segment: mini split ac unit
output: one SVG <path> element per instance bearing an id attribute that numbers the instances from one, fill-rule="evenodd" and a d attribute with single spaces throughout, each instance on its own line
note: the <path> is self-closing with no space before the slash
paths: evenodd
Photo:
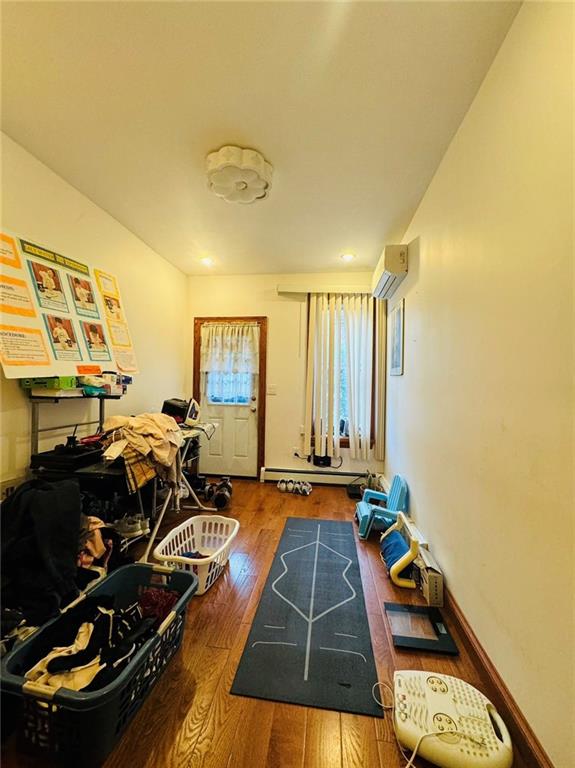
<path id="1" fill-rule="evenodd" d="M 389 245 L 384 247 L 383 251 L 375 270 L 372 280 L 372 290 L 373 296 L 377 299 L 389 299 L 395 291 L 408 272 L 408 245 Z"/>

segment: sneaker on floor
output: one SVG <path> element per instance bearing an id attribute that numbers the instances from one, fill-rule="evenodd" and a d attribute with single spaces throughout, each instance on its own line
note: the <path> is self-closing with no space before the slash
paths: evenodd
<path id="1" fill-rule="evenodd" d="M 142 534 L 142 530 L 140 522 L 137 518 L 131 517 L 125 517 L 114 522 L 113 527 L 119 535 L 125 538 L 132 538 Z"/>
<path id="2" fill-rule="evenodd" d="M 286 492 L 286 487 L 287 483 L 285 479 L 280 479 L 277 484 L 277 487 L 280 492 Z"/>
<path id="3" fill-rule="evenodd" d="M 286 492 L 291 493 L 293 493 L 295 484 L 293 480 L 289 478 L 286 482 Z"/>

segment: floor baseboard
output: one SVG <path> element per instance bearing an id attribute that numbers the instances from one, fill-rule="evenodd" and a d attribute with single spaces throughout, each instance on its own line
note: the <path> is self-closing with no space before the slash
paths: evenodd
<path id="1" fill-rule="evenodd" d="M 290 469 L 266 467 L 262 467 L 260 474 L 260 482 L 276 482 L 283 478 L 309 482 L 313 484 L 338 485 L 346 486 L 355 480 L 362 478 L 362 475 L 354 472 L 339 472 L 328 469 L 325 470 L 315 469 L 311 466 L 304 469 Z"/>
<path id="2" fill-rule="evenodd" d="M 552 762 L 527 721 L 503 680 L 478 639 L 452 594 L 446 588 L 445 593 L 445 604 L 466 646 L 468 652 L 477 666 L 484 669 L 493 686 L 493 692 L 490 697 L 503 718 L 509 730 L 513 744 L 514 750 L 520 753 L 527 765 L 537 768 L 555 768 Z"/>

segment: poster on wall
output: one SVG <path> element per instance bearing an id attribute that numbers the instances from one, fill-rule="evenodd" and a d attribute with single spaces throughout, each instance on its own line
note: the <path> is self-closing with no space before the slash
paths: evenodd
<path id="1" fill-rule="evenodd" d="M 20 376 L 27 375 L 23 369 L 32 367 L 32 371 L 36 372 L 36 367 L 50 365 L 50 360 L 43 336 L 40 329 L 0 324 L 0 357 L 4 370 L 14 367 L 20 372 Z M 12 378 L 17 377 L 13 374 Z"/>
<path id="2" fill-rule="evenodd" d="M 74 275 L 68 274 L 68 279 L 77 315 L 90 317 L 98 319 L 99 315 L 96 303 L 94 291 L 91 280 Z"/>
<path id="3" fill-rule="evenodd" d="M 0 233 L 0 263 L 18 269 L 21 267 L 21 263 L 15 240 L 11 237 L 3 233 Z"/>
<path id="4" fill-rule="evenodd" d="M 29 317 L 36 317 L 36 312 L 32 300 L 28 286 L 25 280 L 13 276 L 0 273 L 0 313 L 19 315 Z"/>
<path id="5" fill-rule="evenodd" d="M 64 291 L 60 272 L 49 265 L 29 260 L 27 261 L 32 279 L 38 302 L 41 308 L 63 312 L 68 312 L 68 306 Z"/>
<path id="6" fill-rule="evenodd" d="M 107 343 L 105 337 L 103 326 L 99 323 L 85 321 L 81 321 L 81 326 L 87 349 L 91 360 L 104 361 L 111 361 L 111 354 Z"/>
<path id="7" fill-rule="evenodd" d="M 118 283 L 114 276 L 100 270 L 96 269 L 94 271 L 99 292 L 104 308 L 104 315 L 113 352 L 113 356 L 120 371 L 127 373 L 138 373 L 137 362 L 124 310 Z"/>
<path id="8" fill-rule="evenodd" d="M 137 373 L 137 364 L 118 283 L 115 277 L 99 271 L 104 293 L 87 264 L 5 231 L 0 234 L 0 360 L 5 375 L 9 378 L 22 378 L 30 376 L 64 376 L 101 373 L 102 368 Z"/>
<path id="9" fill-rule="evenodd" d="M 48 335 L 52 348 L 56 360 L 82 360 L 82 356 L 80 351 L 77 337 L 71 319 L 52 315 L 43 315 Z"/>

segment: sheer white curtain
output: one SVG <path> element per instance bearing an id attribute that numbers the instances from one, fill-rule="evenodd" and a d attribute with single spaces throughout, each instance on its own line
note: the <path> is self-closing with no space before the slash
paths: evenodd
<path id="1" fill-rule="evenodd" d="M 375 345 L 376 353 L 374 362 L 375 366 L 375 441 L 374 458 L 379 461 L 385 461 L 385 429 L 386 407 L 386 349 L 387 345 L 386 316 L 387 301 L 377 300 L 375 304 L 375 318 L 376 332 Z"/>
<path id="2" fill-rule="evenodd" d="M 338 294 L 310 293 L 305 419 L 304 424 L 304 451 L 309 455 L 313 437 L 316 454 L 340 457 L 340 408 L 345 388 L 345 397 L 348 413 L 350 453 L 352 458 L 367 459 L 369 455 L 371 432 L 373 318 L 373 300 L 368 294 Z"/>
<path id="3" fill-rule="evenodd" d="M 340 457 L 339 412 L 340 399 L 339 393 L 342 350 L 342 327 L 341 322 L 342 296 L 333 294 L 313 294 L 309 297 L 308 351 L 307 360 L 306 401 L 304 427 L 304 452 L 309 455 L 311 451 L 312 435 L 315 442 L 315 454 Z"/>
<path id="4" fill-rule="evenodd" d="M 348 396 L 350 457 L 354 459 L 369 459 L 371 433 L 373 341 L 373 298 L 365 294 L 346 294 L 343 298 L 343 316 L 346 328 L 347 347 Z"/>
<path id="5" fill-rule="evenodd" d="M 259 339 L 260 329 L 258 323 L 224 322 L 204 323 L 201 327 L 200 368 L 202 393 L 207 393 L 209 376 L 209 397 L 216 402 L 243 402 L 251 394 L 253 378 L 259 374 Z"/>

